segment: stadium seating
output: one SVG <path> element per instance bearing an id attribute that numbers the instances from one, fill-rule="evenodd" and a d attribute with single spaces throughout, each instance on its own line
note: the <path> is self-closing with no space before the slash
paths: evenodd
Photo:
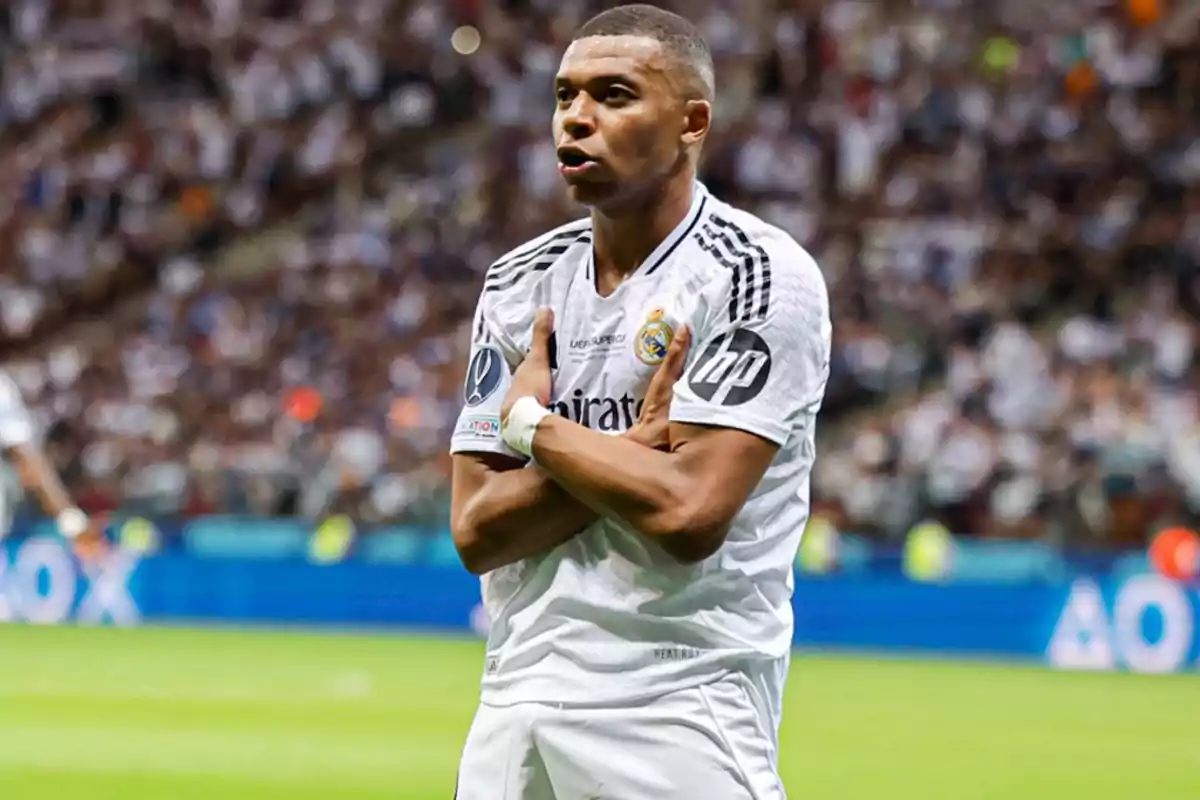
<path id="1" fill-rule="evenodd" d="M 0 282 L 7 364 L 50 429 L 73 489 L 99 507 L 134 506 L 308 516 L 348 513 L 361 530 L 444 517 L 448 435 L 457 410 L 465 333 L 483 269 L 510 245 L 575 214 L 558 187 L 546 134 L 550 75 L 573 24 L 604 3 L 435 4 L 389 0 L 324 17 L 321 2 L 233 4 L 217 15 L 204 3 L 167 16 L 155 2 L 81 21 L 68 3 L 40 21 L 0 10 L 9 94 L 3 114 L 22 134 L 0 140 L 0 156 L 14 164 L 0 228 L 14 244 Z M 722 73 L 717 120 L 703 173 L 711 189 L 783 226 L 814 252 L 826 273 L 834 307 L 835 350 L 814 493 L 822 515 L 839 529 L 898 546 L 916 521 L 935 518 L 959 534 L 1099 549 L 1137 546 L 1159 521 L 1195 523 L 1200 507 L 1200 409 L 1196 319 L 1200 318 L 1200 153 L 1196 23 L 1185 5 L 1163 19 L 1130 18 L 1095 5 L 1011 0 L 986 13 L 953 4 L 710 2 L 680 4 L 705 27 Z M 37 80 L 41 54 L 56 48 L 55 71 L 92 56 L 113 68 L 68 91 Z M 479 49 L 456 53 L 450 33 L 464 22 L 480 27 Z M 85 185 L 59 179 L 84 164 L 103 174 Z M 293 403 L 302 390 L 321 402 Z"/>

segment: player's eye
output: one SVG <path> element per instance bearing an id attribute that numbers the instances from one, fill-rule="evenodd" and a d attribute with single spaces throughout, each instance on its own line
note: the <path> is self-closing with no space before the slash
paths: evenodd
<path id="1" fill-rule="evenodd" d="M 566 104 L 572 101 L 574 94 L 568 87 L 557 87 L 555 93 L 556 101 L 561 104 Z"/>
<path id="2" fill-rule="evenodd" d="M 634 99 L 633 92 L 622 86 L 614 85 L 607 87 L 603 93 L 603 101 L 609 104 L 620 104 L 628 102 Z"/>

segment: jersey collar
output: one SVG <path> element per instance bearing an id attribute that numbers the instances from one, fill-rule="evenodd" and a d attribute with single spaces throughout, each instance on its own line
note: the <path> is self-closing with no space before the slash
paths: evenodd
<path id="1" fill-rule="evenodd" d="M 689 236 L 699 223 L 707 206 L 708 198 L 708 192 L 705 186 L 698 181 L 693 184 L 693 195 L 691 207 L 688 213 L 680 223 L 649 256 L 639 271 L 643 274 L 651 274 L 664 264 L 679 246 Z"/>
<path id="2" fill-rule="evenodd" d="M 691 206 L 687 215 L 667 237 L 655 248 L 638 269 L 630 277 L 652 274 L 662 266 L 695 229 L 703 217 L 708 205 L 710 197 L 708 189 L 697 180 L 693 185 L 693 193 Z M 594 246 L 589 248 L 585 270 L 587 280 L 594 283 L 595 278 L 594 267 Z"/>

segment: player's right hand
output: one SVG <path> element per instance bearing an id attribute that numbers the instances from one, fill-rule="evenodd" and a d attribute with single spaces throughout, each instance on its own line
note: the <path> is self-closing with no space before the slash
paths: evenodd
<path id="1" fill-rule="evenodd" d="M 639 418 L 629 434 L 635 441 L 654 449 L 669 450 L 669 413 L 676 383 L 683 375 L 690 346 L 690 329 L 682 324 L 672 340 L 666 356 L 653 377 L 647 391 Z"/>
<path id="2" fill-rule="evenodd" d="M 537 311 L 534 323 L 530 348 L 525 358 L 513 373 L 511 386 L 501 406 L 501 420 L 506 420 L 513 405 L 520 397 L 533 396 L 543 407 L 549 403 L 552 389 L 551 360 L 551 340 L 554 328 L 554 314 L 550 308 L 542 308 Z"/>

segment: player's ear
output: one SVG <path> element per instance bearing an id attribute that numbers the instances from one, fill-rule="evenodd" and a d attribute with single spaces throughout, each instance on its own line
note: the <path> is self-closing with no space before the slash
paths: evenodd
<path id="1" fill-rule="evenodd" d="M 687 100 L 684 109 L 684 129 L 682 135 L 683 144 L 691 146 L 703 142 L 709 131 L 712 119 L 712 104 L 708 100 L 700 99 Z"/>

